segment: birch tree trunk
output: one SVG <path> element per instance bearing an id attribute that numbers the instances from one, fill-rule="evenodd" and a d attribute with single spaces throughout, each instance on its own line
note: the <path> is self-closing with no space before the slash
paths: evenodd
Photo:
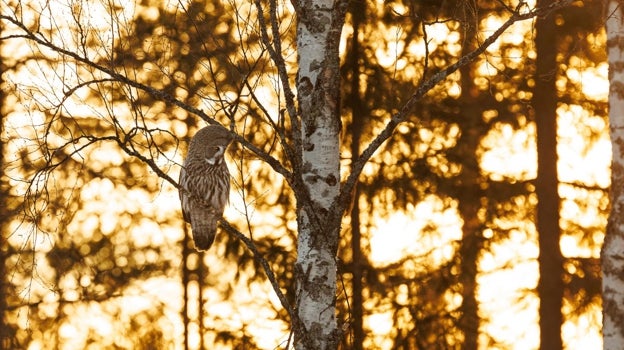
<path id="1" fill-rule="evenodd" d="M 296 189 L 298 218 L 298 255 L 296 269 L 297 291 L 297 314 L 300 322 L 296 342 L 296 349 L 335 349 L 340 339 L 340 331 L 336 319 L 336 257 L 342 212 L 336 216 L 334 205 L 340 192 L 340 98 L 339 45 L 347 2 L 340 0 L 307 0 L 293 2 L 297 15 L 298 74 L 296 82 L 301 122 L 301 187 Z"/>
<path id="2" fill-rule="evenodd" d="M 607 226 L 607 230 L 601 254 L 602 263 L 603 333 L 604 340 L 603 349 L 621 349 L 624 342 L 624 21 L 624 2 L 612 0 L 606 2 L 606 25 L 610 88 L 609 95 L 609 115 L 611 140 L 613 147 L 611 190 L 610 196 L 611 210 Z"/>

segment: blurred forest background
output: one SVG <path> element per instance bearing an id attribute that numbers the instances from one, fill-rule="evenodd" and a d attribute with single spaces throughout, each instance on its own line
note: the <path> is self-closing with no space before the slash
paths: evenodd
<path id="1" fill-rule="evenodd" d="M 240 240 L 221 231 L 214 246 L 206 253 L 196 252 L 183 223 L 176 189 L 168 180 L 177 178 L 188 139 L 206 123 L 192 115 L 203 111 L 271 154 L 280 154 L 273 127 L 283 121 L 284 96 L 266 45 L 254 2 L 231 0 L 138 1 L 128 4 L 88 0 L 30 1 L 2 0 L 1 15 L 0 226 L 1 332 L 3 348 L 46 349 L 282 349 L 290 338 L 287 318 L 258 261 Z M 402 125 L 366 166 L 360 179 L 349 216 L 344 219 L 339 251 L 339 318 L 344 330 L 344 349 L 533 349 L 596 349 L 601 343 L 599 252 L 607 220 L 610 154 L 607 115 L 607 63 L 600 1 L 579 1 L 547 17 L 514 24 L 487 52 L 434 88 L 414 109 L 419 124 Z M 341 160 L 345 170 L 424 77 L 435 73 L 475 48 L 503 23 L 505 14 L 518 4 L 504 1 L 351 0 L 341 46 L 343 148 Z M 234 189 L 224 218 L 250 238 L 272 268 L 288 298 L 293 298 L 293 266 L 296 255 L 296 222 L 293 196 L 283 179 L 239 143 L 227 154 Z M 125 77 L 175 98 L 158 99 L 77 59 L 21 38 L 21 22 L 57 45 Z M 283 58 L 294 68 L 294 21 L 288 1 L 275 3 L 278 7 Z"/>

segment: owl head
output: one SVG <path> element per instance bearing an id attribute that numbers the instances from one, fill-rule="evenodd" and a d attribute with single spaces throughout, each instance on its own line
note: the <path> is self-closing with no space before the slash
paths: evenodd
<path id="1" fill-rule="evenodd" d="M 204 160 L 211 165 L 218 165 L 222 162 L 225 151 L 233 139 L 224 127 L 213 125 L 209 125 L 199 130 L 191 140 L 189 147 L 188 155 L 194 158 L 198 158 Z"/>

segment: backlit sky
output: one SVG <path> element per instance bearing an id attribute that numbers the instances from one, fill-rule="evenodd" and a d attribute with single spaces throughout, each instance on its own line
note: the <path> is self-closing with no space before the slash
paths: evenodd
<path id="1" fill-rule="evenodd" d="M 536 288 L 538 277 L 536 234 L 532 223 L 523 223 L 522 227 L 512 232 L 509 239 L 481 256 L 478 295 L 484 317 L 482 331 L 507 344 L 508 349 L 533 349 L 538 347 L 539 331 L 537 320 L 538 298 L 527 295 L 523 290 Z M 149 220 L 122 216 L 130 207 L 139 208 L 134 215 L 149 217 L 179 212 L 177 192 L 167 186 L 156 195 L 133 189 L 118 189 L 109 179 L 85 184 L 76 184 L 77 192 L 88 205 L 84 209 L 84 220 L 78 219 L 67 229 L 85 235 L 76 239 L 87 240 L 97 228 L 103 234 L 112 233 L 121 221 L 138 222 L 130 234 L 138 246 L 178 244 L 181 236 L 180 227 L 161 225 Z M 455 207 L 446 207 L 438 197 L 432 195 L 408 207 L 408 211 L 367 219 L 374 223 L 370 234 L 371 262 L 379 266 L 398 261 L 404 254 L 418 256 L 430 251 L 436 264 L 452 257 L 453 249 L 449 242 L 461 239 L 461 223 Z M 102 345 L 111 345 L 119 331 L 118 320 L 111 317 L 112 308 L 128 318 L 139 311 L 155 307 L 154 300 L 172 320 L 162 323 L 169 338 L 181 337 L 183 329 L 178 319 L 183 290 L 176 276 L 163 276 L 133 283 L 118 303 L 89 303 L 65 308 L 77 316 L 60 326 L 60 334 L 66 349 L 82 349 L 89 330 L 101 337 Z M 609 185 L 610 146 L 604 116 L 592 116 L 579 106 L 561 106 L 558 111 L 559 129 L 559 179 L 564 182 L 579 181 L 605 188 Z M 237 284 L 244 287 L 229 300 L 222 300 L 217 287 L 206 291 L 208 327 L 215 323 L 225 323 L 236 329 L 246 326 L 246 332 L 255 336 L 262 348 L 274 348 L 287 339 L 287 331 L 281 321 L 268 321 L 279 304 L 268 283 L 248 282 L 244 279 Z M 481 144 L 485 151 L 481 159 L 481 170 L 495 180 L 504 178 L 533 179 L 536 175 L 535 126 L 529 123 L 524 129 L 515 130 L 505 123 L 493 128 Z M 600 310 L 596 308 L 577 320 L 565 322 L 563 332 L 568 349 L 600 348 Z M 566 71 L 567 78 L 579 84 L 588 100 L 605 101 L 608 93 L 607 64 L 601 64 L 597 68 L 585 67 L 580 62 Z M 39 284 L 29 289 L 29 298 L 40 297 L 54 307 L 60 298 L 56 287 L 69 289 L 62 297 L 72 298 L 72 290 L 89 285 L 89 280 L 68 278 L 51 287 L 45 276 L 38 276 Z M 33 127 L 44 123 L 43 114 L 28 106 L 15 104 L 15 111 L 5 119 L 6 130 L 29 136 Z M 12 78 L 42 88 L 39 96 L 58 93 L 63 81 L 59 75 L 31 74 L 41 68 L 31 61 Z M 381 65 L 407 71 L 413 69 L 406 61 L 396 60 L 397 52 L 406 50 L 416 57 L 425 57 L 423 47 L 416 44 L 405 47 L 398 38 L 394 43 L 374 53 Z M 233 221 L 240 220 L 251 210 L 250 220 L 257 225 L 270 226 L 272 219 L 254 211 L 253 205 L 244 203 L 239 192 L 233 191 L 225 217 Z M 428 26 L 431 51 L 440 45 L 460 50 L 459 35 L 442 23 Z M 378 348 L 387 348 L 387 335 L 392 332 L 389 313 L 377 313 L 365 318 Z M 599 247 L 583 247 L 572 237 L 562 237 L 562 251 L 565 256 L 598 257 Z M 219 258 L 223 247 L 215 247 L 204 257 L 208 266 L 220 266 L 224 281 L 232 281 L 236 266 Z M 102 167 L 120 164 L 124 160 L 114 148 L 94 150 L 93 157 L 102 160 Z M 106 44 L 115 38 L 105 35 L 110 25 L 107 16 L 92 16 L 84 24 L 102 32 L 100 40 Z M 97 107 L 86 104 L 79 91 L 76 99 L 69 99 L 66 108 L 76 115 L 91 114 Z M 592 222 L 598 216 L 568 203 L 562 208 L 562 215 Z M 524 33 L 532 23 L 516 25 L 502 40 L 519 45 L 524 42 Z M 154 17 L 154 10 L 127 5 L 119 18 L 129 19 L 135 16 Z M 581 123 L 602 136 L 589 147 L 578 128 Z M 51 1 L 57 26 L 71 8 L 64 3 Z M 3 48 L 3 55 L 30 55 L 29 46 L 17 45 Z M 29 228 L 19 228 L 16 223 L 12 226 L 18 234 L 12 236 L 10 243 L 19 248 Z M 492 17 L 484 21 L 483 36 L 501 24 L 500 19 Z M 381 26 L 378 30 L 388 37 L 400 37 L 402 28 Z M 437 235 L 425 235 L 422 229 L 432 222 L 439 228 Z M 260 97 L 268 100 L 274 87 L 261 87 L 258 91 Z M 99 13 L 101 3 L 87 1 L 89 13 Z M 25 146 L 25 142 L 10 144 L 9 155 L 17 155 L 17 148 Z M 484 64 L 479 68 L 482 74 L 496 74 L 496 70 Z M 460 94 L 458 84 L 449 83 L 449 95 Z M 45 349 L 45 339 L 32 343 L 30 349 Z M 43 251 L 49 250 L 54 242 L 48 239 L 38 247 Z M 21 313 L 20 323 L 25 329 L 29 325 L 27 313 Z M 115 112 L 121 115 L 130 111 L 126 106 L 116 106 Z M 497 61 L 495 44 L 489 51 L 493 65 Z M 279 105 L 273 101 L 267 104 L 271 111 L 278 111 Z M 199 338 L 194 332 L 191 345 L 197 346 Z M 146 255 L 142 259 L 159 259 L 164 257 Z M 179 162 L 180 153 L 170 155 Z M 345 28 L 344 39 L 349 35 L 349 28 Z M 171 128 L 183 127 L 172 122 Z M 560 193 L 569 190 L 561 186 Z M 511 268 L 501 269 L 509 263 Z M 397 14 L 405 9 L 397 8 Z"/>

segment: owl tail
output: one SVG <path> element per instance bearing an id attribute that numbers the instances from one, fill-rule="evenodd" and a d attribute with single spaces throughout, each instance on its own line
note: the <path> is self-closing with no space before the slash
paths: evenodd
<path id="1" fill-rule="evenodd" d="M 204 212 L 199 215 L 193 215 L 192 221 L 191 225 L 193 238 L 195 245 L 198 250 L 208 250 L 213 243 L 215 238 L 217 226 L 217 218 L 211 213 Z"/>

